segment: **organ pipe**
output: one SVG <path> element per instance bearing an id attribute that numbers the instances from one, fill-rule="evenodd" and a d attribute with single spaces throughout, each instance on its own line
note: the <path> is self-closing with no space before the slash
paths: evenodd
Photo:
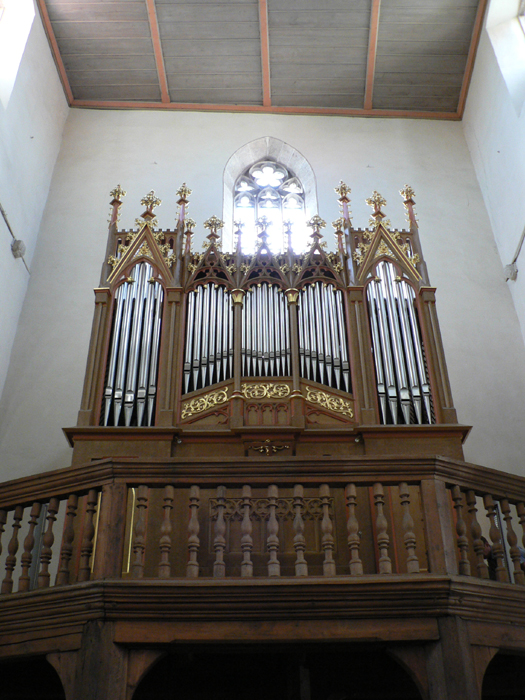
<path id="1" fill-rule="evenodd" d="M 402 420 L 405 424 L 416 423 L 433 423 L 433 417 L 430 388 L 424 357 L 424 350 L 417 319 L 417 312 L 415 306 L 415 294 L 408 282 L 398 277 L 395 268 L 391 263 L 383 261 L 377 265 L 377 277 L 367 285 L 367 295 L 377 388 L 383 423 L 391 422 L 396 424 Z"/>

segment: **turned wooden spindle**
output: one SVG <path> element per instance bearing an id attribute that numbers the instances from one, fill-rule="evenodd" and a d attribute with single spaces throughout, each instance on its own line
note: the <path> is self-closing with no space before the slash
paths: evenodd
<path id="1" fill-rule="evenodd" d="M 170 485 L 166 485 L 163 496 L 163 518 L 160 529 L 159 550 L 160 548 L 160 560 L 158 570 L 159 578 L 166 579 L 170 577 L 171 573 L 169 558 L 172 543 L 171 540 L 172 527 L 171 520 L 171 511 L 173 507 L 174 495 L 174 487 Z"/>
<path id="2" fill-rule="evenodd" d="M 407 553 L 407 573 L 419 573 L 419 562 L 416 553 L 416 539 L 414 531 L 413 533 L 414 521 L 410 512 L 410 494 L 407 482 L 401 482 L 399 486 L 400 499 L 403 513 L 402 525 L 404 533 L 404 542 Z"/>
<path id="3" fill-rule="evenodd" d="M 48 505 L 46 518 L 47 522 L 47 528 L 42 540 L 42 548 L 40 557 L 41 561 L 41 566 L 38 578 L 38 588 L 45 588 L 49 587 L 50 579 L 49 567 L 52 557 L 52 549 L 55 537 L 54 538 L 53 527 L 59 507 L 59 500 L 56 498 L 51 498 Z"/>
<path id="4" fill-rule="evenodd" d="M 7 554 L 5 566 L 6 574 L 1 587 L 1 594 L 12 593 L 13 583 L 13 571 L 16 565 L 16 555 L 19 547 L 18 538 L 19 530 L 21 526 L 20 523 L 23 517 L 23 512 L 24 510 L 22 506 L 16 506 L 13 516 L 12 535 L 7 547 L 8 556 Z"/>
<path id="5" fill-rule="evenodd" d="M 384 574 L 388 574 L 392 573 L 392 566 L 390 557 L 388 555 L 388 550 L 390 539 L 387 531 L 388 527 L 388 523 L 384 513 L 385 496 L 383 486 L 381 483 L 378 482 L 373 485 L 373 495 L 377 514 L 376 519 L 377 541 L 379 552 L 379 573 Z"/>
<path id="6" fill-rule="evenodd" d="M 251 560 L 251 554 L 253 547 L 252 529 L 251 516 L 251 487 L 244 484 L 242 492 L 242 502 L 243 518 L 241 524 L 241 549 L 243 553 L 243 560 L 241 564 L 241 577 L 251 577 L 253 574 L 253 564 Z"/>
<path id="7" fill-rule="evenodd" d="M 351 575 L 363 575 L 363 566 L 359 554 L 360 543 L 359 524 L 356 515 L 357 499 L 356 484 L 348 484 L 345 489 L 346 501 L 348 513 L 347 528 L 348 536 L 347 541 L 350 554 L 350 559 L 349 566 Z"/>
<path id="8" fill-rule="evenodd" d="M 516 505 L 517 512 L 520 523 L 522 530 L 522 545 L 525 549 L 525 502 L 518 502 Z"/>
<path id="9" fill-rule="evenodd" d="M 94 543 L 93 541 L 95 532 L 94 517 L 98 500 L 98 492 L 94 489 L 90 489 L 86 497 L 85 520 L 80 552 L 80 564 L 77 578 L 79 582 L 88 581 L 91 575 L 91 571 L 90 562 L 93 550 Z"/>
<path id="10" fill-rule="evenodd" d="M 321 523 L 321 530 L 322 534 L 321 545 L 324 552 L 323 571 L 324 576 L 336 576 L 336 565 L 333 559 L 334 542 L 333 533 L 333 525 L 330 516 L 330 489 L 328 484 L 322 484 L 320 487 L 320 495 L 322 506 L 323 515 Z"/>
<path id="11" fill-rule="evenodd" d="M 226 523 L 224 517 L 226 490 L 224 486 L 217 487 L 217 518 L 215 524 L 215 528 L 214 549 L 216 556 L 213 568 L 213 577 L 220 578 L 225 577 L 225 570 L 224 553 L 226 545 L 226 541 L 225 537 L 226 531 Z"/>
<path id="12" fill-rule="evenodd" d="M 293 494 L 294 498 L 294 507 L 295 515 L 293 525 L 295 534 L 293 542 L 293 545 L 296 552 L 295 571 L 296 576 L 308 576 L 308 567 L 304 555 L 306 547 L 306 540 L 304 534 L 305 526 L 303 518 L 304 500 L 304 490 L 302 485 L 295 485 Z"/>
<path id="13" fill-rule="evenodd" d="M 188 543 L 189 559 L 187 565 L 187 577 L 192 578 L 197 578 L 199 574 L 199 566 L 197 558 L 200 545 L 200 540 L 198 536 L 200 528 L 198 518 L 198 514 L 200 502 L 200 490 L 198 486 L 194 485 L 190 487 L 189 502 L 190 515 L 188 525 Z"/>
<path id="14" fill-rule="evenodd" d="M 515 584 L 525 585 L 525 574 L 521 568 L 520 555 L 520 551 L 518 545 L 518 539 L 512 525 L 512 518 L 510 506 L 508 499 L 501 499 L 500 504 L 506 526 L 507 538 L 511 559 L 513 563 L 514 572 L 513 570 Z"/>
<path id="15" fill-rule="evenodd" d="M 5 530 L 4 530 L 7 519 L 7 511 L 1 508 L 0 513 L 0 554 L 1 556 L 3 550 L 2 541 L 2 536 Z"/>
<path id="16" fill-rule="evenodd" d="M 463 495 L 459 486 L 455 485 L 452 489 L 452 498 L 456 512 L 456 525 L 457 543 L 460 555 L 458 568 L 461 575 L 471 575 L 470 563 L 468 557 L 468 548 L 467 527 L 463 517 Z"/>
<path id="17" fill-rule="evenodd" d="M 73 553 L 74 527 L 74 520 L 76 516 L 78 504 L 78 496 L 75 494 L 71 494 L 68 499 L 66 509 L 65 522 L 63 534 L 59 565 L 56 581 L 56 585 L 67 585 L 70 579 L 69 564 Z"/>
<path id="18" fill-rule="evenodd" d="M 141 485 L 137 488 L 136 495 L 136 502 L 137 516 L 135 522 L 133 541 L 132 548 L 134 559 L 131 569 L 131 574 L 132 578 L 142 578 L 144 573 L 144 566 L 146 542 L 146 511 L 148 507 L 149 490 L 146 485 Z"/>
<path id="19" fill-rule="evenodd" d="M 267 546 L 269 554 L 268 569 L 268 576 L 273 577 L 280 576 L 280 564 L 277 558 L 277 553 L 279 546 L 279 540 L 278 536 L 279 526 L 276 514 L 277 506 L 278 488 L 275 484 L 268 487 L 269 515 L 267 529 Z"/>
<path id="20" fill-rule="evenodd" d="M 508 573 L 505 564 L 503 550 L 503 544 L 501 538 L 501 532 L 496 523 L 496 506 L 491 494 L 484 494 L 483 499 L 484 503 L 490 523 L 489 533 L 492 545 L 492 550 L 493 554 L 496 559 L 496 580 L 502 582 L 508 582 Z"/>
<path id="21" fill-rule="evenodd" d="M 477 562 L 476 565 L 478 577 L 485 579 L 489 578 L 488 568 L 484 558 L 484 545 L 482 539 L 481 540 L 482 532 L 481 527 L 477 518 L 477 512 L 476 495 L 473 490 L 466 491 L 466 501 L 468 506 L 468 510 L 471 518 L 471 534 Z"/>
<path id="22" fill-rule="evenodd" d="M 38 519 L 41 511 L 41 505 L 38 501 L 32 504 L 29 521 L 29 529 L 23 545 L 24 551 L 21 557 L 21 573 L 18 586 L 18 591 L 28 591 L 30 587 L 30 582 L 29 569 L 30 571 L 33 555 L 33 550 L 35 543 L 34 530 L 38 523 Z"/>

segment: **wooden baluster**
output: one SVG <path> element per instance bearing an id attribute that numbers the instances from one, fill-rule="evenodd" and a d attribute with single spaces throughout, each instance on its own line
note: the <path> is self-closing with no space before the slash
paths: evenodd
<path id="1" fill-rule="evenodd" d="M 294 505 L 295 515 L 293 523 L 295 534 L 293 544 L 296 553 L 295 570 L 296 576 L 308 576 L 308 567 L 304 555 L 306 547 L 306 540 L 304 534 L 305 527 L 303 518 L 304 498 L 304 490 L 302 485 L 294 485 Z"/>
<path id="2" fill-rule="evenodd" d="M 520 557 L 520 551 L 517 544 L 518 539 L 512 525 L 512 516 L 508 499 L 501 499 L 500 504 L 506 526 L 507 536 L 507 541 L 509 545 L 509 549 L 514 568 L 514 580 L 517 585 L 525 585 L 525 574 L 521 568 Z"/>
<path id="3" fill-rule="evenodd" d="M 273 577 L 280 576 L 280 564 L 277 558 L 277 553 L 279 546 L 279 540 L 278 536 L 279 526 L 276 514 L 277 506 L 278 488 L 275 484 L 268 487 L 269 513 L 267 532 L 267 546 L 269 554 L 268 569 L 268 576 Z"/>
<path id="4" fill-rule="evenodd" d="M 320 487 L 320 495 L 322 503 L 323 517 L 322 516 L 321 527 L 322 537 L 321 544 L 324 552 L 323 571 L 324 576 L 336 576 L 336 565 L 333 559 L 334 540 L 333 535 L 333 525 L 330 516 L 330 489 L 328 484 L 322 484 Z"/>
<path id="5" fill-rule="evenodd" d="M 356 516 L 357 496 L 355 484 L 347 484 L 345 491 L 348 513 L 347 528 L 348 536 L 347 540 L 350 553 L 350 559 L 349 566 L 351 575 L 363 575 L 363 567 L 362 562 L 359 556 L 360 541 L 359 524 Z"/>
<path id="6" fill-rule="evenodd" d="M 200 488 L 195 485 L 190 488 L 189 502 L 190 516 L 188 526 L 188 541 L 189 559 L 187 565 L 187 577 L 194 578 L 198 577 L 199 573 L 199 566 L 197 558 L 200 545 L 200 540 L 198 536 L 200 528 L 198 519 L 198 515 L 200 495 Z"/>
<path id="7" fill-rule="evenodd" d="M 224 516 L 226 489 L 223 485 L 217 488 L 217 517 L 215 525 L 215 530 L 214 549 L 216 554 L 216 558 L 213 567 L 213 577 L 221 578 L 225 576 L 225 571 L 224 552 L 226 545 L 226 541 L 225 537 L 226 531 L 226 524 Z"/>
<path id="8" fill-rule="evenodd" d="M 402 525 L 404 533 L 404 542 L 407 553 L 407 573 L 419 573 L 419 563 L 418 558 L 415 552 L 416 548 L 416 538 L 413 530 L 414 526 L 414 522 L 410 512 L 410 494 L 407 482 L 401 482 L 399 486 L 400 498 L 403 514 Z"/>
<path id="9" fill-rule="evenodd" d="M 7 548 L 8 554 L 5 565 L 6 571 L 6 575 L 2 583 L 1 594 L 11 593 L 13 586 L 13 571 L 16 565 L 16 555 L 19 547 L 18 538 L 18 532 L 20 528 L 20 522 L 23 516 L 23 506 L 16 506 L 13 517 L 13 532 Z"/>
<path id="10" fill-rule="evenodd" d="M 148 506 L 149 488 L 145 485 L 141 485 L 137 488 L 136 495 L 136 507 L 138 512 L 136 517 L 132 550 L 134 555 L 134 560 L 131 569 L 131 574 L 132 578 L 142 578 L 144 573 L 144 566 L 146 542 L 146 511 Z"/>
<path id="11" fill-rule="evenodd" d="M 388 555 L 388 550 L 390 538 L 387 532 L 388 524 L 387 520 L 384 514 L 384 507 L 385 499 L 384 490 L 382 484 L 378 482 L 373 485 L 373 492 L 377 516 L 376 520 L 377 536 L 377 540 L 379 551 L 379 573 L 384 574 L 388 574 L 392 573 L 392 566 L 390 557 Z"/>
<path id="12" fill-rule="evenodd" d="M 60 557 L 59 567 L 56 579 L 56 585 L 67 585 L 70 579 L 69 564 L 73 553 L 74 527 L 74 520 L 76 516 L 78 504 L 78 496 L 75 494 L 71 494 L 68 499 L 67 503 L 65 520 Z"/>
<path id="13" fill-rule="evenodd" d="M 0 554 L 1 556 L 3 550 L 2 543 L 2 536 L 4 532 L 4 528 L 7 520 L 7 511 L 1 508 L 0 513 Z"/>
<path id="14" fill-rule="evenodd" d="M 508 573 L 505 564 L 503 550 L 503 545 L 501 539 L 501 532 L 496 523 L 496 506 L 491 494 L 485 494 L 483 498 L 484 503 L 490 523 L 489 533 L 492 544 L 492 552 L 496 559 L 496 580 L 502 582 L 508 582 Z"/>
<path id="15" fill-rule="evenodd" d="M 38 519 L 41 511 L 41 505 L 39 502 L 35 502 L 31 508 L 28 533 L 24 541 L 24 551 L 21 557 L 21 567 L 22 571 L 19 580 L 18 591 L 28 591 L 30 587 L 30 582 L 29 571 L 31 567 L 33 550 L 35 542 L 34 531 L 38 523 Z"/>
<path id="16" fill-rule="evenodd" d="M 171 535 L 172 531 L 171 516 L 171 511 L 173 507 L 174 495 L 174 487 L 170 485 L 166 485 L 163 498 L 163 505 L 164 515 L 160 530 L 159 548 L 161 553 L 158 571 L 159 578 L 166 579 L 170 577 L 171 573 L 171 569 L 169 560 L 169 556 L 171 549 Z"/>
<path id="17" fill-rule="evenodd" d="M 54 538 L 53 527 L 59 507 L 59 502 L 58 498 L 51 498 L 48 505 L 46 518 L 47 522 L 47 528 L 42 540 L 42 548 L 40 557 L 41 561 L 41 565 L 40 572 L 38 576 L 38 588 L 45 588 L 49 587 L 50 580 L 49 567 L 52 557 L 52 549 L 55 537 Z"/>
<path id="18" fill-rule="evenodd" d="M 457 515 L 456 522 L 457 544 L 460 552 L 459 563 L 459 574 L 464 575 L 470 575 L 471 573 L 470 563 L 468 559 L 468 539 L 466 535 L 467 529 L 462 513 L 463 511 L 463 495 L 458 485 L 452 487 L 452 498 Z"/>
<path id="19" fill-rule="evenodd" d="M 241 525 L 241 549 L 243 553 L 243 560 L 241 564 L 241 577 L 251 577 L 253 574 L 253 564 L 251 560 L 251 554 L 253 546 L 252 531 L 252 525 L 250 516 L 251 510 L 251 487 L 245 484 L 242 491 L 243 505 L 243 517 Z"/>
<path id="20" fill-rule="evenodd" d="M 516 505 L 517 512 L 522 530 L 522 544 L 525 549 L 525 502 L 518 502 Z"/>
<path id="21" fill-rule="evenodd" d="M 80 562 L 77 580 L 81 582 L 90 580 L 91 572 L 90 561 L 93 550 L 93 540 L 95 532 L 94 521 L 94 515 L 98 498 L 98 494 L 96 489 L 90 489 L 87 495 L 86 502 L 86 513 L 80 552 Z"/>
<path id="22" fill-rule="evenodd" d="M 487 579 L 489 578 L 488 568 L 484 558 L 484 546 L 481 538 L 482 534 L 482 530 L 477 518 L 476 494 L 472 489 L 466 492 L 466 501 L 468 506 L 468 510 L 471 517 L 471 534 L 473 542 L 473 546 L 476 556 L 477 562 L 476 566 L 478 575 L 480 578 Z"/>

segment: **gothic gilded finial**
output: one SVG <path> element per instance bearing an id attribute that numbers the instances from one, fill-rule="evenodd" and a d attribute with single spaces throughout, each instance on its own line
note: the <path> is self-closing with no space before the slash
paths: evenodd
<path id="1" fill-rule="evenodd" d="M 351 192 L 351 188 L 349 187 L 341 180 L 339 186 L 335 188 L 334 188 L 336 193 L 338 194 L 340 198 L 346 197 Z"/>
<path id="2" fill-rule="evenodd" d="M 379 215 L 384 216 L 383 212 L 381 211 L 382 207 L 386 205 L 386 201 L 381 194 L 374 190 L 372 197 L 365 199 L 366 204 L 374 209 L 373 216 Z"/>
<path id="3" fill-rule="evenodd" d="M 224 222 L 214 215 L 204 222 L 204 227 L 214 233 L 219 229 L 222 229 L 224 225 Z"/>
<path id="4" fill-rule="evenodd" d="M 146 196 L 141 199 L 141 205 L 145 206 L 148 211 L 152 212 L 154 208 L 158 206 L 162 203 L 160 199 L 156 197 L 155 193 L 152 189 Z"/>
<path id="5" fill-rule="evenodd" d="M 193 231 L 196 225 L 196 223 L 192 218 L 188 218 L 185 220 L 186 230 Z"/>
<path id="6" fill-rule="evenodd" d="M 414 202 L 415 193 L 411 186 L 410 186 L 406 184 L 403 189 L 400 190 L 400 193 L 404 200 L 405 205 L 406 204 L 410 201 Z"/>
<path id="7" fill-rule="evenodd" d="M 177 195 L 178 195 L 180 199 L 184 199 L 186 202 L 188 197 L 192 194 L 192 190 L 185 184 L 187 183 L 183 183 L 181 187 L 177 190 Z"/>
<path id="8" fill-rule="evenodd" d="M 312 232 L 311 237 L 315 236 L 321 239 L 322 235 L 320 229 L 326 227 L 326 222 L 318 215 L 314 215 L 307 223 L 308 227 L 312 228 Z"/>
<path id="9" fill-rule="evenodd" d="M 341 217 L 331 223 L 336 232 L 340 232 L 343 230 L 344 226 L 344 219 L 345 218 Z"/>
<path id="10" fill-rule="evenodd" d="M 124 197 L 126 196 L 126 191 L 123 190 L 120 184 L 118 184 L 114 189 L 110 191 L 110 195 L 114 200 L 118 200 L 119 201 Z"/>

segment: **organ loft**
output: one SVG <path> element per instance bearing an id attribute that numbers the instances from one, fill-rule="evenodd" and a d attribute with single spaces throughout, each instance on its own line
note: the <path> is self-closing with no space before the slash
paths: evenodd
<path id="1" fill-rule="evenodd" d="M 301 183 L 283 167 L 270 161 L 252 166 L 237 182 L 231 250 L 226 250 L 224 223 L 214 215 L 203 224 L 207 232 L 201 251 L 193 246 L 195 223 L 188 215 L 191 191 L 185 184 L 178 191 L 178 218 L 173 230 L 160 229 L 155 210 L 161 202 L 152 191 L 140 201 L 143 211 L 132 230 L 119 230 L 119 213 L 126 195 L 120 186 L 113 189 L 107 250 L 98 287 L 78 425 L 64 429 L 74 455 L 69 468 L 3 483 L 0 492 L 2 563 L 0 642 L 9 642 L 0 682 L 8 699 L 31 697 L 123 700 L 233 698 L 304 700 L 385 699 L 470 700 L 523 697 L 523 671 L 504 660 L 525 652 L 525 479 L 464 462 L 462 445 L 470 429 L 457 423 L 439 329 L 435 289 L 428 278 L 410 186 L 400 191 L 409 228 L 395 231 L 385 215 L 386 202 L 377 191 L 370 198 L 371 216 L 368 228 L 355 228 L 350 215 L 350 189 L 342 181 L 336 190 L 341 217 L 334 221 L 335 246 L 325 244 L 326 223 L 318 214 L 305 220 Z"/>

